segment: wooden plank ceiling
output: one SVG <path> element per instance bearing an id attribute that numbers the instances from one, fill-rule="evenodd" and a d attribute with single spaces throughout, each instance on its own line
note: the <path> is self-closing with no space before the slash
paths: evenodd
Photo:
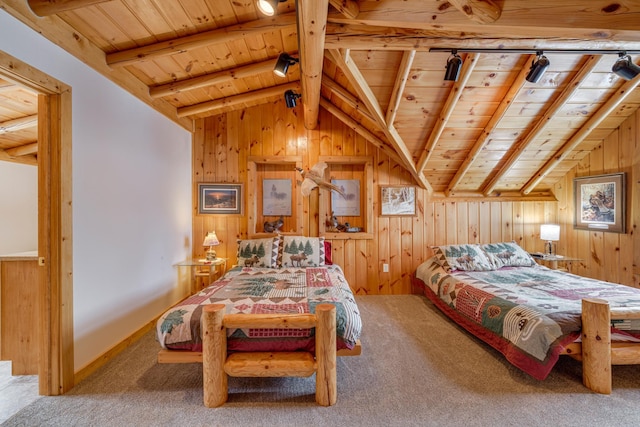
<path id="1" fill-rule="evenodd" d="M 307 128 L 315 128 L 320 107 L 326 109 L 405 167 L 420 185 L 438 196 L 530 196 L 547 194 L 551 186 L 640 106 L 640 77 L 626 81 L 610 71 L 620 51 L 631 51 L 634 62 L 640 63 L 640 1 L 475 0 L 290 0 L 279 2 L 276 16 L 266 17 L 259 12 L 253 0 L 2 0 L 0 6 L 189 130 L 194 119 L 279 100 L 290 89 L 302 94 L 300 105 Z M 18 90 L 0 110 L 0 133 L 13 122 L 35 114 L 14 104 L 36 104 Z M 0 135 L 1 158 L 15 157 L 17 145 L 5 141 L 21 139 L 28 148 L 36 142 L 32 128 Z M 433 48 L 459 49 L 463 64 L 457 81 L 443 80 L 449 51 L 429 51 Z M 551 62 L 541 80 L 534 84 L 524 79 L 540 50 Z M 283 79 L 272 73 L 278 55 L 284 51 L 299 59 Z M 464 49 L 503 49 L 498 51 L 469 52 Z"/>

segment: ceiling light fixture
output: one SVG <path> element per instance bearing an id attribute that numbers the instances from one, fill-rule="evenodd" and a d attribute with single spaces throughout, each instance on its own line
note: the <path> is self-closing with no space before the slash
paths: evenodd
<path id="1" fill-rule="evenodd" d="M 451 51 L 451 55 L 447 61 L 445 75 L 444 80 L 449 81 L 457 81 L 461 67 L 463 62 L 462 58 L 458 55 L 455 49 Z"/>
<path id="2" fill-rule="evenodd" d="M 612 72 L 622 78 L 626 80 L 630 80 L 636 77 L 640 72 L 640 66 L 634 63 L 629 55 L 625 52 L 620 52 L 619 57 L 612 67 Z"/>
<path id="3" fill-rule="evenodd" d="M 292 108 L 296 107 L 297 103 L 297 99 L 301 98 L 301 94 L 298 94 L 292 90 L 288 90 L 284 93 L 285 103 L 287 108 Z"/>
<path id="4" fill-rule="evenodd" d="M 285 77 L 287 73 L 289 66 L 293 65 L 299 62 L 298 58 L 291 57 L 288 53 L 281 53 L 278 58 L 273 71 L 277 76 L 281 77 Z"/>
<path id="5" fill-rule="evenodd" d="M 542 51 L 538 51 L 537 54 L 538 55 L 536 60 L 532 62 L 529 72 L 526 77 L 526 81 L 533 83 L 537 83 L 541 78 L 550 64 L 550 62 L 546 56 L 545 57 Z"/>
<path id="6" fill-rule="evenodd" d="M 277 4 L 285 2 L 287 0 L 257 0 L 256 5 L 259 11 L 265 15 L 270 16 L 275 15 L 277 8 Z"/>

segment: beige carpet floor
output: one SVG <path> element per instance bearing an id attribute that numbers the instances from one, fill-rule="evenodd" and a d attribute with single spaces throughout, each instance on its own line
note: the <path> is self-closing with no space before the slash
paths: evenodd
<path id="1" fill-rule="evenodd" d="M 318 407 L 314 401 L 314 378 L 258 379 L 231 378 L 229 401 L 224 407 L 213 409 L 205 408 L 202 403 L 202 368 L 198 365 L 158 365 L 154 360 L 159 347 L 152 334 L 148 334 L 64 396 L 39 398 L 2 425 L 13 426 L 283 426 L 314 425 L 379 426 L 640 426 L 640 368 L 633 366 L 614 367 L 614 393 L 607 396 L 592 393 L 582 385 L 580 363 L 563 357 L 546 381 L 535 380 L 511 366 L 496 352 L 462 330 L 437 311 L 427 299 L 419 296 L 398 296 L 365 296 L 357 298 L 363 319 L 363 356 L 338 358 L 338 403 L 332 407 Z"/>

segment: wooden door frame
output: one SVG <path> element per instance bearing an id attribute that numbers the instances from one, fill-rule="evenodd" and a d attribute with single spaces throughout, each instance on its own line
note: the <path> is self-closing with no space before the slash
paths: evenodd
<path id="1" fill-rule="evenodd" d="M 53 78 L 4 52 L 0 51 L 0 77 L 38 93 L 38 253 L 40 269 L 38 310 L 40 314 L 38 339 L 40 352 L 39 370 L 39 392 L 43 395 L 59 395 L 71 389 L 74 384 L 73 298 L 72 202 L 71 101 L 71 87 Z"/>

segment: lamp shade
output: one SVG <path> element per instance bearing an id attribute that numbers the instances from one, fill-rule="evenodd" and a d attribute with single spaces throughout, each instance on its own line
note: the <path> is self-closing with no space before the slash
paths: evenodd
<path id="1" fill-rule="evenodd" d="M 212 231 L 207 234 L 204 240 L 203 245 L 204 246 L 212 246 L 219 245 L 219 241 L 215 232 L 216 231 Z"/>
<path id="2" fill-rule="evenodd" d="M 556 224 L 542 224 L 540 227 L 540 239 L 548 241 L 558 241 L 560 236 L 560 226 Z"/>

